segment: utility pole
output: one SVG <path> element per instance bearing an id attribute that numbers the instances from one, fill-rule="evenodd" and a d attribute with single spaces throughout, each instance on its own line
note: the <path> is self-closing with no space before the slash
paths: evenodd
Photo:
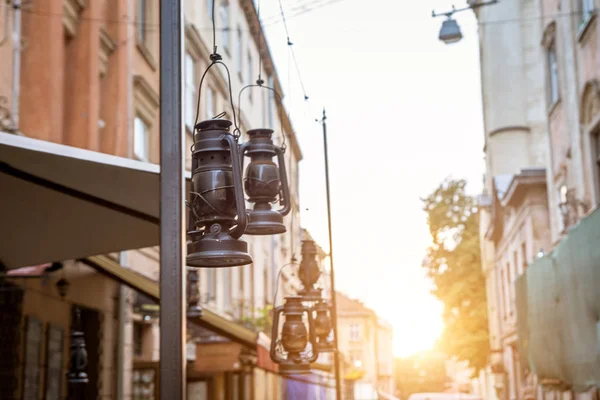
<path id="1" fill-rule="evenodd" d="M 342 398 L 341 377 L 339 356 L 338 335 L 337 312 L 337 306 L 335 285 L 334 264 L 334 258 L 332 234 L 331 204 L 330 193 L 329 167 L 328 160 L 328 152 L 327 135 L 326 118 L 327 120 L 325 109 L 323 109 L 323 114 L 322 119 L 324 151 L 325 169 L 326 185 L 327 207 L 328 222 L 329 242 L 330 274 L 331 300 L 331 310 L 334 338 L 334 350 L 333 354 L 334 360 L 334 368 L 336 388 L 336 400 L 341 400 Z"/>
<path id="2" fill-rule="evenodd" d="M 185 282 L 186 276 L 184 269 L 186 261 L 184 245 L 185 241 L 183 223 L 185 217 L 184 204 L 184 155 L 182 105 L 182 73 L 183 17 L 182 0 L 160 0 L 160 189 L 160 343 L 159 390 L 161 399 L 185 400 L 186 396 L 185 352 L 186 326 Z"/>

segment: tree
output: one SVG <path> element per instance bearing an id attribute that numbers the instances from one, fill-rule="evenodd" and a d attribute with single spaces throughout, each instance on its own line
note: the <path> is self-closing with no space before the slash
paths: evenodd
<path id="1" fill-rule="evenodd" d="M 450 380 L 446 373 L 446 369 L 445 364 L 446 356 L 434 350 L 415 354 L 409 357 L 403 358 L 396 358 L 395 363 L 395 377 L 397 392 L 397 396 L 405 400 L 412 394 L 416 393 L 437 392 L 443 392 L 447 387 L 450 382 Z"/>
<path id="2" fill-rule="evenodd" d="M 436 287 L 431 291 L 445 306 L 443 316 L 445 327 L 440 343 L 443 350 L 450 356 L 454 356 L 460 360 L 468 361 L 475 374 L 486 365 L 489 354 L 489 339 L 485 279 L 481 267 L 478 212 L 474 198 L 467 195 L 465 191 L 466 181 L 447 179 L 427 197 L 423 200 L 432 241 L 423 264 Z"/>

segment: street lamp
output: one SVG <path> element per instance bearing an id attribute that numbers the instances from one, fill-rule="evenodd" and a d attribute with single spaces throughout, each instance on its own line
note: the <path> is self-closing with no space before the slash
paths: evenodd
<path id="1" fill-rule="evenodd" d="M 248 212 L 248 222 L 245 233 L 251 235 L 269 235 L 285 233 L 286 229 L 282 219 L 291 211 L 290 195 L 284 156 L 285 149 L 274 145 L 272 138 L 273 129 L 253 129 L 248 131 L 249 140 L 240 146 L 240 154 L 243 168 L 244 156 L 248 156 L 251 160 L 246 171 L 244 186 L 250 202 L 255 204 L 253 210 Z M 272 210 L 271 203 L 276 202 L 278 196 L 282 206 L 281 210 Z M 272 160 L 276 155 L 278 160 L 278 165 Z"/>
<path id="2" fill-rule="evenodd" d="M 440 13 L 432 12 L 432 17 L 446 16 L 447 18 L 442 24 L 438 37 L 440 41 L 444 42 L 446 44 L 452 44 L 460 41 L 463 37 L 457 21 L 452 18 L 455 13 L 472 9 L 474 10 L 480 7 L 495 4 L 500 0 L 490 0 L 486 2 L 475 2 L 470 0 L 468 6 L 457 10 L 453 5 L 451 11 Z"/>
<path id="3" fill-rule="evenodd" d="M 452 19 L 452 14 L 449 14 L 446 20 L 442 24 L 439 34 L 439 40 L 443 41 L 446 44 L 450 44 L 458 42 L 462 39 L 462 34 L 459 26 L 456 20 Z"/>
<path id="4" fill-rule="evenodd" d="M 311 372 L 311 365 L 318 357 L 318 352 L 316 346 L 315 328 L 311 309 L 304 306 L 301 297 L 291 296 L 293 297 L 286 297 L 284 305 L 277 307 L 274 311 L 270 351 L 270 356 L 273 361 L 280 365 L 280 370 L 283 375 L 308 374 Z M 285 319 L 281 331 L 279 329 L 279 321 L 281 313 Z M 308 331 L 303 320 L 305 313 L 307 316 L 309 326 Z M 307 349 L 309 342 L 311 345 L 310 349 Z"/>
<path id="5" fill-rule="evenodd" d="M 210 268 L 240 266 L 252 263 L 252 259 L 248 252 L 247 243 L 239 239 L 243 235 L 247 225 L 247 217 L 242 182 L 242 174 L 239 147 L 233 134 L 228 131 L 233 122 L 223 119 L 213 119 L 197 123 L 192 150 L 192 174 L 189 206 L 192 221 L 188 231 L 191 241 L 188 245 L 187 265 L 194 267 L 203 267 Z"/>

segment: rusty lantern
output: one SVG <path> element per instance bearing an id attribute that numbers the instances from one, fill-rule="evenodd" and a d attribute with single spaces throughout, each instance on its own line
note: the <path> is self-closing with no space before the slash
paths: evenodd
<path id="1" fill-rule="evenodd" d="M 251 159 L 246 171 L 244 186 L 249 202 L 254 203 L 253 209 L 248 212 L 248 223 L 245 233 L 251 235 L 269 235 L 285 233 L 286 229 L 282 218 L 289 213 L 291 208 L 289 188 L 285 166 L 284 153 L 284 148 L 276 146 L 272 141 L 273 129 L 254 129 L 248 131 L 249 140 L 240 146 L 240 151 L 242 159 L 242 170 L 245 155 Z M 276 202 L 278 197 L 282 209 L 273 211 L 271 204 Z M 277 164 L 273 161 L 274 157 L 277 157 Z"/>
<path id="2" fill-rule="evenodd" d="M 197 123 L 192 150 L 192 175 L 190 193 L 190 224 L 188 234 L 191 241 L 188 245 L 187 265 L 194 267 L 205 267 L 209 268 L 239 266 L 252 263 L 252 259 L 248 252 L 247 243 L 239 239 L 244 233 L 247 223 L 239 148 L 236 138 L 228 131 L 233 122 L 223 119 L 214 119 Z"/>
<path id="3" fill-rule="evenodd" d="M 302 298 L 294 296 L 292 297 L 286 297 L 284 305 L 276 308 L 274 312 L 270 352 L 270 356 L 273 361 L 280 365 L 280 372 L 285 375 L 300 374 L 305 374 L 310 373 L 312 363 L 316 361 L 318 354 L 316 343 L 314 323 L 311 310 L 302 304 Z M 279 320 L 282 313 L 285 319 L 281 331 L 281 339 L 279 339 Z M 303 319 L 306 313 L 309 325 L 308 331 Z M 311 348 L 307 349 L 308 342 L 311 344 Z"/>
<path id="4" fill-rule="evenodd" d="M 315 285 L 321 276 L 321 272 L 316 258 L 318 252 L 316 243 L 311 240 L 304 240 L 302 243 L 302 250 L 301 248 L 302 259 L 298 271 L 299 279 L 301 280 L 303 287 L 298 293 L 303 299 L 303 301 L 317 301 L 321 299 L 321 289 L 315 288 Z"/>
<path id="5" fill-rule="evenodd" d="M 329 304 L 326 300 L 319 300 L 313 308 L 315 314 L 314 321 L 316 341 L 316 345 L 318 352 L 333 352 L 335 348 L 334 346 L 334 342 L 328 339 L 333 327 L 331 316 L 331 308 Z"/>

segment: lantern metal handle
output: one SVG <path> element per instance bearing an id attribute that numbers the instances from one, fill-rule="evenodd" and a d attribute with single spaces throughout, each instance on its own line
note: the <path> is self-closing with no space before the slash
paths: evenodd
<path id="1" fill-rule="evenodd" d="M 241 170 L 243 174 L 244 168 L 245 152 L 246 152 L 249 146 L 249 142 L 247 141 L 239 145 L 239 150 L 240 160 Z"/>
<path id="2" fill-rule="evenodd" d="M 285 361 L 277 355 L 276 347 L 279 330 L 279 319 L 280 315 L 283 311 L 283 306 L 280 306 L 273 309 L 273 315 L 272 330 L 270 350 L 270 355 L 271 359 L 277 363 L 281 363 Z"/>
<path id="3" fill-rule="evenodd" d="M 280 191 L 280 204 L 284 207 L 277 212 L 283 216 L 287 216 L 291 209 L 290 192 L 288 182 L 284 156 L 286 150 L 282 147 L 276 147 L 280 174 L 281 189 L 283 196 Z"/>
<path id="4" fill-rule="evenodd" d="M 318 346 L 315 331 L 315 327 L 313 315 L 311 309 L 305 308 L 306 312 L 308 316 L 309 328 L 309 340 L 311 344 L 312 350 L 312 356 L 307 360 L 311 363 L 314 363 L 317 359 L 319 354 L 318 350 Z"/>
<path id="5" fill-rule="evenodd" d="M 232 164 L 234 187 L 239 188 L 239 190 L 234 190 L 237 210 L 237 226 L 231 230 L 230 235 L 235 239 L 239 239 L 245 232 L 247 225 L 247 217 L 243 192 L 243 183 L 240 158 L 239 155 L 238 144 L 234 136 L 230 134 L 224 134 L 221 138 L 228 142 L 232 159 Z"/>

